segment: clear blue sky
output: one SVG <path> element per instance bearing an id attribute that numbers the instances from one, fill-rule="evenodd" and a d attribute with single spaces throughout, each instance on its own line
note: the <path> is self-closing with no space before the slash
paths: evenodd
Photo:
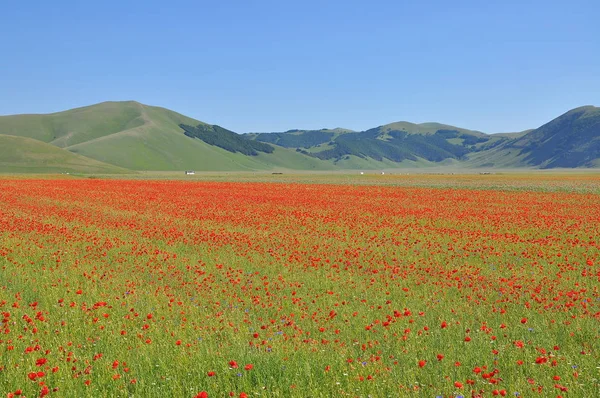
<path id="1" fill-rule="evenodd" d="M 379 1 L 286 1 L 233 1 L 123 0 L 83 1 L 59 0 L 55 1 L 4 1 L 0 7 L 0 114 L 53 112 L 109 100 L 133 100 L 168 108 L 209 123 L 218 124 L 238 132 L 279 131 L 295 128 L 345 127 L 360 130 L 400 120 L 416 122 L 437 121 L 487 132 L 514 131 L 537 127 L 573 107 L 600 104 L 600 0 Z"/>

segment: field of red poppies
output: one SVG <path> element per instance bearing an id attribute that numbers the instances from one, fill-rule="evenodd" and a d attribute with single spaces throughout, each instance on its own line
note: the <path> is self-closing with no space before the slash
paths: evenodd
<path id="1" fill-rule="evenodd" d="M 529 189 L 521 177 L 518 188 L 501 187 L 429 186 L 214 182 L 0 179 L 0 391 L 4 396 L 181 397 L 369 397 L 425 396 L 600 397 L 600 193 L 560 188 L 560 178 L 549 190 Z"/>

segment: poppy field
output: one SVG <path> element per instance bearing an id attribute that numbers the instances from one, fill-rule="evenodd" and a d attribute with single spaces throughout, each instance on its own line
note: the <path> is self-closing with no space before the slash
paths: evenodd
<path id="1" fill-rule="evenodd" d="M 528 189 L 521 177 L 518 189 L 493 187 L 327 184 L 249 182 L 58 179 L 4 179 L 0 179 L 0 391 L 6 397 L 76 396 L 81 397 L 371 397 L 423 396 L 600 397 L 600 190 Z M 598 180 L 588 179 L 585 186 L 598 186 Z"/>

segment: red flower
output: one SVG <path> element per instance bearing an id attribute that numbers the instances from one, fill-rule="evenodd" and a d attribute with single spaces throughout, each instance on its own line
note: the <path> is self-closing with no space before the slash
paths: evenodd
<path id="1" fill-rule="evenodd" d="M 561 390 L 563 392 L 567 392 L 568 390 L 569 389 L 565 386 L 563 386 L 559 384 L 555 384 L 554 387 Z"/>
<path id="2" fill-rule="evenodd" d="M 41 390 L 40 393 L 40 397 L 43 397 L 49 394 L 50 390 L 49 390 L 48 386 L 44 385 Z"/>
<path id="3" fill-rule="evenodd" d="M 541 364 L 546 363 L 548 359 L 545 357 L 537 357 L 535 361 L 536 364 Z"/>
<path id="4" fill-rule="evenodd" d="M 193 398 L 208 398 L 208 393 L 205 391 L 203 391 L 199 393 Z"/>
<path id="5" fill-rule="evenodd" d="M 229 366 L 234 369 L 238 368 L 238 365 L 236 361 L 231 360 L 229 363 Z"/>
<path id="6" fill-rule="evenodd" d="M 421 360 L 418 362 L 418 366 L 421 368 L 425 366 L 426 365 L 426 361 L 425 360 Z"/>
<path id="7" fill-rule="evenodd" d="M 252 370 L 254 366 L 252 364 L 248 364 L 243 368 L 247 371 L 251 370 L 251 368 Z"/>

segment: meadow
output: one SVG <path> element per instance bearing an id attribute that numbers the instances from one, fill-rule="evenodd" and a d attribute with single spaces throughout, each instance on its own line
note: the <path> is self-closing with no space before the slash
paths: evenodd
<path id="1" fill-rule="evenodd" d="M 289 176 L 247 175 L 233 181 L 217 176 L 189 181 L 50 178 L 0 178 L 0 391 L 4 396 L 151 397 L 382 397 L 533 396 L 600 397 L 600 177 L 593 173 L 577 175 L 447 176 L 304 176 L 298 180 Z"/>

